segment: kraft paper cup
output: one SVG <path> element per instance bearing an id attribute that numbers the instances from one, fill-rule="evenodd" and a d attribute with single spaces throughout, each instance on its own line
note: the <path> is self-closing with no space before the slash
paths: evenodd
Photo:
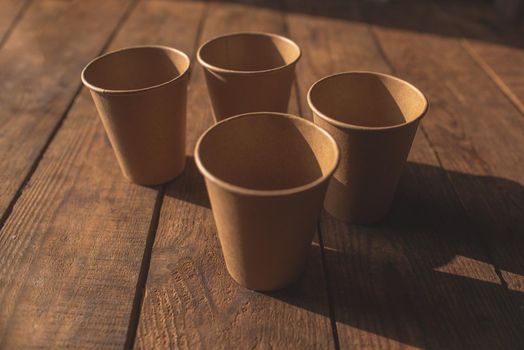
<path id="1" fill-rule="evenodd" d="M 172 48 L 161 46 L 138 46 L 115 51 L 101 56 L 90 62 L 82 72 L 82 82 L 89 88 L 101 120 L 112 145 L 122 172 L 132 182 L 143 185 L 152 185 L 167 182 L 182 172 L 185 164 L 185 137 L 187 84 L 190 61 L 186 54 Z"/>
<path id="2" fill-rule="evenodd" d="M 261 112 L 246 114 L 230 118 L 215 125 L 205 132 L 198 141 L 195 151 L 196 164 L 204 176 L 227 268 L 233 279 L 243 286 L 253 290 L 267 291 L 279 289 L 295 281 L 303 270 L 307 253 L 315 232 L 328 182 L 338 163 L 339 151 L 335 141 L 326 131 L 306 120 L 287 114 Z"/>
<path id="3" fill-rule="evenodd" d="M 347 72 L 326 77 L 315 83 L 308 92 L 308 103 L 313 112 L 314 122 L 328 131 L 335 139 L 340 147 L 341 157 L 340 164 L 329 186 L 325 202 L 325 209 L 336 218 L 353 223 L 370 223 L 378 221 L 386 215 L 393 199 L 396 186 L 409 153 L 419 122 L 428 110 L 428 103 L 422 92 L 412 85 L 398 78 L 383 74 L 368 72 Z"/>
<path id="4" fill-rule="evenodd" d="M 197 54 L 198 60 L 203 67 L 215 121 L 219 121 L 232 116 L 244 113 L 262 111 L 287 112 L 291 89 L 295 76 L 295 66 L 301 55 L 300 47 L 289 39 L 275 34 L 249 32 L 230 34 L 217 37 L 207 42 L 200 47 Z"/>

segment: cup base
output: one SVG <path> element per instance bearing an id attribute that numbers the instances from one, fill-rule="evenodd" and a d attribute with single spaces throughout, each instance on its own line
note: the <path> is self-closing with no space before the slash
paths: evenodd
<path id="1" fill-rule="evenodd" d="M 185 162 L 183 165 L 180 169 L 166 177 L 162 177 L 152 180 L 148 181 L 144 181 L 139 179 L 134 178 L 125 173 L 123 173 L 125 179 L 130 182 L 137 185 L 144 186 L 155 186 L 165 184 L 170 182 L 174 180 L 182 174 L 185 168 Z"/>
<path id="2" fill-rule="evenodd" d="M 273 292 L 281 290 L 286 288 L 292 285 L 298 281 L 302 277 L 303 271 L 300 271 L 297 275 L 287 281 L 283 283 L 276 284 L 275 286 L 269 286 L 267 287 L 249 283 L 245 283 L 237 279 L 229 272 L 230 277 L 240 286 L 253 291 L 260 292 Z"/>

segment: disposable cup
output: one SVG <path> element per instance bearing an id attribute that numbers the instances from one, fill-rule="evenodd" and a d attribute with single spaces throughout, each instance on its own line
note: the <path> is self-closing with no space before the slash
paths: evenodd
<path id="1" fill-rule="evenodd" d="M 328 131 L 335 139 L 340 148 L 341 160 L 328 189 L 325 202 L 325 209 L 332 215 L 342 220 L 355 223 L 371 223 L 381 220 L 387 213 L 392 202 L 397 184 L 407 158 L 420 121 L 428 109 L 428 103 L 424 95 L 415 87 L 409 83 L 389 75 L 370 72 L 346 72 L 326 77 L 316 82 L 308 91 L 308 103 L 313 112 L 314 122 Z"/>
<path id="2" fill-rule="evenodd" d="M 108 136 L 123 174 L 132 182 L 143 185 L 153 185 L 167 182 L 182 172 L 185 164 L 185 140 L 187 83 L 190 61 L 186 54 L 173 48 L 161 46 L 136 46 L 108 53 L 91 61 L 82 72 L 82 82 L 89 88 L 103 125 Z"/>
<path id="3" fill-rule="evenodd" d="M 245 113 L 262 111 L 287 112 L 291 89 L 295 76 L 295 66 L 301 55 L 300 47 L 289 39 L 275 34 L 247 32 L 230 34 L 217 37 L 203 44 L 198 51 L 197 57 L 204 70 L 206 81 L 215 121 L 219 121 L 232 116 Z"/>
<path id="4" fill-rule="evenodd" d="M 265 291 L 280 289 L 297 279 L 302 271 L 316 228 L 328 182 L 338 163 L 339 151 L 334 139 L 324 130 L 307 120 L 286 114 L 262 112 L 241 115 L 227 119 L 213 126 L 200 137 L 195 150 L 196 165 L 204 176 L 223 253 L 228 271 L 235 281 L 250 289 Z"/>

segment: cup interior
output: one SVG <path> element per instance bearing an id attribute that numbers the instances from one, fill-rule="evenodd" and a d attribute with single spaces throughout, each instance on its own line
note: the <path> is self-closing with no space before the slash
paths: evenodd
<path id="1" fill-rule="evenodd" d="M 276 35 L 257 33 L 239 33 L 218 37 L 204 44 L 199 51 L 198 55 L 201 62 L 205 65 L 220 69 L 236 71 L 261 71 L 274 69 L 288 65 L 296 61 L 300 56 L 300 50 L 298 46 L 290 40 L 280 36 Z"/>
<path id="2" fill-rule="evenodd" d="M 344 124 L 373 128 L 382 127 L 389 127 L 410 122 L 422 116 L 427 108 L 427 100 L 421 92 L 409 83 L 391 76 L 365 72 L 349 72 L 335 75 L 325 78 L 314 84 L 309 93 L 309 101 L 312 108 L 322 115 L 328 118 Z"/>
<path id="3" fill-rule="evenodd" d="M 152 87 L 166 83 L 176 78 L 188 69 L 189 63 L 188 57 L 176 50 L 166 47 L 156 47 L 135 47 L 113 52 L 102 56 L 91 62 L 85 69 L 83 73 L 83 78 L 86 83 L 96 88 L 104 90 L 122 91 L 144 89 Z"/>
<path id="4" fill-rule="evenodd" d="M 247 189 L 256 190 L 280 190 L 298 187 L 314 182 L 328 175 L 335 170 L 338 160 L 338 149 L 334 140 L 324 131 L 310 122 L 299 118 L 275 113 L 252 113 L 229 119 L 214 126 L 201 138 L 196 150 L 196 156 L 201 168 L 205 174 L 230 184 Z"/>

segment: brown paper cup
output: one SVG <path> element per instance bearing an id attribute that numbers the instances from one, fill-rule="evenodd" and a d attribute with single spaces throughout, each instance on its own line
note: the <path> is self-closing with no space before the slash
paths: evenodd
<path id="1" fill-rule="evenodd" d="M 152 185 L 166 182 L 174 178 L 183 170 L 185 163 L 185 140 L 187 73 L 190 63 L 186 54 L 172 48 L 160 46 L 139 46 L 112 52 L 99 57 L 89 63 L 82 72 L 82 81 L 89 88 L 100 117 L 112 145 L 122 171 L 126 177 L 137 184 Z"/>
<path id="2" fill-rule="evenodd" d="M 300 47 L 292 41 L 279 35 L 263 33 L 236 33 L 222 36 L 212 39 L 201 46 L 197 53 L 198 60 L 204 69 L 209 95 L 216 122 L 232 116 L 244 113 L 262 111 L 287 112 L 291 88 L 295 77 L 295 66 L 301 55 Z"/>
<path id="3" fill-rule="evenodd" d="M 315 83 L 310 89 L 308 95 L 308 102 L 313 112 L 314 122 L 328 131 L 335 139 L 340 147 L 341 161 L 330 183 L 325 202 L 325 209 L 338 219 L 355 223 L 369 223 L 378 221 L 386 215 L 391 204 L 397 184 L 411 147 L 419 122 L 428 109 L 428 103 L 424 95 L 414 86 L 404 81 L 389 75 L 369 72 L 346 72 L 326 77 Z"/>
<path id="4" fill-rule="evenodd" d="M 304 119 L 286 114 L 262 112 L 237 116 L 218 123 L 205 132 L 198 141 L 195 151 L 196 164 L 204 176 L 227 268 L 231 276 L 241 285 L 250 289 L 266 291 L 282 288 L 297 279 L 303 269 L 307 253 L 312 241 L 328 182 L 338 163 L 339 151 L 335 141 L 326 131 Z"/>

